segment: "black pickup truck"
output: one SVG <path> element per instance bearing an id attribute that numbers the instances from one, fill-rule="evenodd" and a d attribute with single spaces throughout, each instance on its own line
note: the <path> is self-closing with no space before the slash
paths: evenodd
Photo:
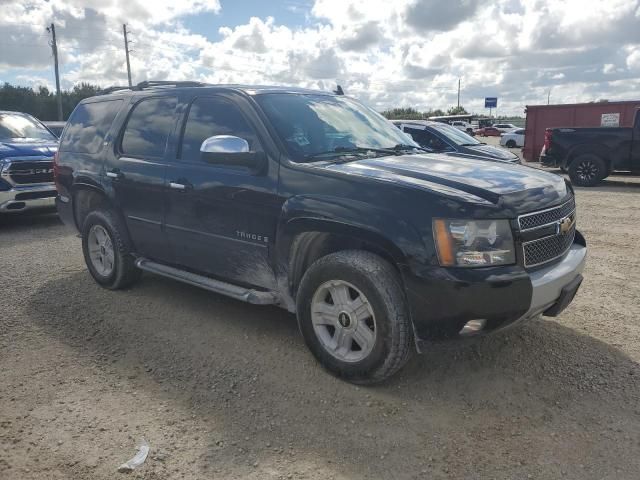
<path id="1" fill-rule="evenodd" d="M 427 351 L 432 341 L 451 341 L 488 333 L 540 315 L 557 316 L 572 300 L 580 284 L 586 255 L 585 240 L 576 229 L 575 201 L 572 186 L 560 176 L 523 166 L 425 153 L 416 143 L 376 112 L 345 96 L 293 88 L 146 82 L 130 89 L 117 89 L 81 102 L 69 119 L 54 166 L 58 194 L 56 202 L 61 219 L 81 232 L 84 259 L 96 283 L 113 290 L 133 284 L 144 270 L 251 303 L 277 305 L 296 314 L 304 340 L 318 360 L 331 372 L 357 384 L 381 381 L 403 366 L 414 348 Z"/>
<path id="2" fill-rule="evenodd" d="M 624 171 L 640 174 L 640 110 L 637 110 L 632 127 L 567 128 L 546 129 L 544 146 L 539 160 L 544 166 L 557 167 L 569 173 L 572 182 L 579 186 L 594 186 L 615 171 Z"/>

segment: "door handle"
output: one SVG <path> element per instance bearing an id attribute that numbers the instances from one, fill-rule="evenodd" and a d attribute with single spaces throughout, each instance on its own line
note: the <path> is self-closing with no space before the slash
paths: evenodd
<path id="1" fill-rule="evenodd" d="M 191 188 L 192 186 L 191 184 L 187 183 L 182 183 L 178 181 L 173 181 L 169 183 L 169 188 L 177 190 L 184 191 Z"/>
<path id="2" fill-rule="evenodd" d="M 113 179 L 120 179 L 124 177 L 124 174 L 120 171 L 118 169 L 114 169 L 110 171 L 108 171 L 106 172 L 106 176 Z"/>

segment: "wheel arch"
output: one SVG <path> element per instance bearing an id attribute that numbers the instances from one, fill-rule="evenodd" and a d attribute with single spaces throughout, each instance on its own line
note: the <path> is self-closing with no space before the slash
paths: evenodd
<path id="1" fill-rule="evenodd" d="M 101 207 L 105 208 L 109 208 L 120 214 L 119 210 L 116 207 L 105 191 L 98 186 L 91 183 L 80 182 L 76 182 L 73 187 L 72 191 L 73 205 L 73 213 L 75 224 L 79 231 L 82 231 L 82 226 L 87 215 L 92 211 Z"/>
<path id="2" fill-rule="evenodd" d="M 565 158 L 564 166 L 568 168 L 573 161 L 580 156 L 585 154 L 594 155 L 598 157 L 604 161 L 608 171 L 611 167 L 611 161 L 608 157 L 606 147 L 599 144 L 582 144 L 574 147 L 569 151 Z"/>
<path id="3" fill-rule="evenodd" d="M 393 241 L 380 233 L 358 225 L 347 224 L 333 220 L 309 218 L 298 218 L 287 222 L 286 230 L 279 240 L 283 242 L 280 247 L 280 254 L 279 263 L 286 272 L 287 282 L 287 291 L 293 300 L 296 296 L 299 283 L 307 269 L 317 260 L 329 254 L 344 250 L 363 250 L 377 255 L 388 261 L 398 272 L 401 279 L 400 265 L 406 264 L 406 255 Z"/>

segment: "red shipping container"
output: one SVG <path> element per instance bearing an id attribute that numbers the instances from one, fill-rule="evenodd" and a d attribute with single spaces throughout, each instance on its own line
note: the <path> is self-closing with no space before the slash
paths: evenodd
<path id="1" fill-rule="evenodd" d="M 526 128 L 523 154 L 525 161 L 538 161 L 544 142 L 545 129 L 561 127 L 600 127 L 603 120 L 603 115 L 610 114 L 619 114 L 619 127 L 632 127 L 636 110 L 640 107 L 640 100 L 638 101 L 619 101 L 575 104 L 545 105 L 526 105 Z M 611 116 L 606 118 L 610 120 Z"/>

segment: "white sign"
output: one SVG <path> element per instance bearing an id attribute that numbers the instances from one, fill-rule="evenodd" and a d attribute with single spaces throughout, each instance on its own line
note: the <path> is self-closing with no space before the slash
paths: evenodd
<path id="1" fill-rule="evenodd" d="M 609 113 L 605 114 L 601 114 L 601 126 L 604 127 L 619 127 L 620 121 L 620 113 Z"/>

